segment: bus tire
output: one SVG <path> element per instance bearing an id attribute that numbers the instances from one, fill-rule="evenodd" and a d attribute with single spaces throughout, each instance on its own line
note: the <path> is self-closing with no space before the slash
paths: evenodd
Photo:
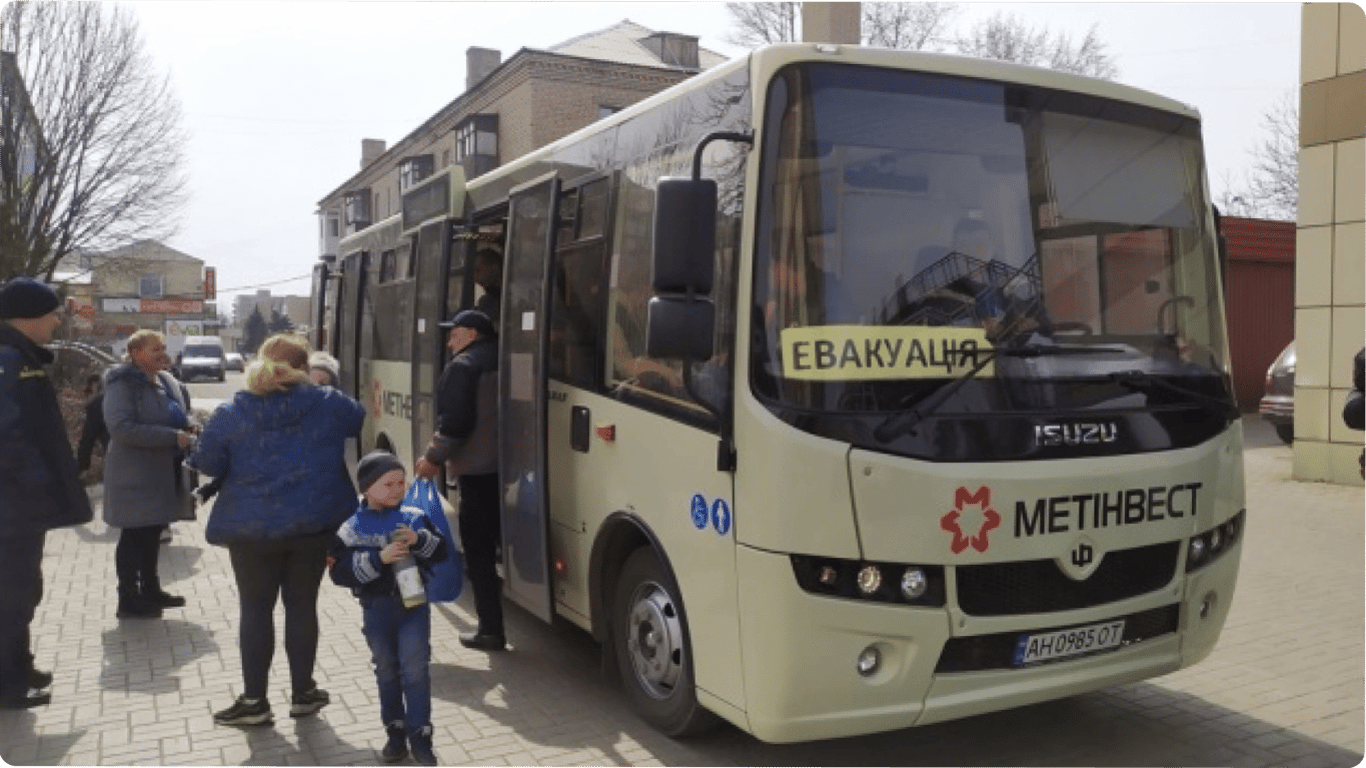
<path id="1" fill-rule="evenodd" d="M 692 656 L 688 641 L 686 618 L 663 565 L 653 549 L 643 546 L 627 557 L 616 583 L 613 598 L 612 639 L 620 677 L 627 697 L 637 715 L 668 736 L 681 737 L 701 732 L 715 723 L 715 716 L 699 704 L 696 697 Z"/>

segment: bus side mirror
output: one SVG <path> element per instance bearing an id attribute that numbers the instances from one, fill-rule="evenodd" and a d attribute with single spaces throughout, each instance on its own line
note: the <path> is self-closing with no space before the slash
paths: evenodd
<path id="1" fill-rule="evenodd" d="M 715 312 L 711 299 L 672 295 L 653 297 L 648 304 L 647 314 L 646 355 L 652 358 L 667 359 L 681 359 L 686 362 L 709 360 L 713 355 L 714 327 Z"/>
<path id="2" fill-rule="evenodd" d="M 691 293 L 704 296 L 710 294 L 713 281 L 717 198 L 717 183 L 712 179 L 662 178 L 658 183 L 654 216 L 652 289 L 656 293 Z"/>

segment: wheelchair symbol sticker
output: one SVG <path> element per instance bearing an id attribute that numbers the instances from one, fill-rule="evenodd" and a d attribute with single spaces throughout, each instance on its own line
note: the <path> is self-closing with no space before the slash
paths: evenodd
<path id="1" fill-rule="evenodd" d="M 696 494 L 692 497 L 691 504 L 691 518 L 694 525 L 698 530 L 703 530 L 707 527 L 708 519 L 707 504 L 705 498 L 700 494 Z"/>
<path id="2" fill-rule="evenodd" d="M 730 508 L 724 499 L 717 499 L 712 506 L 711 515 L 712 526 L 719 535 L 727 535 L 731 527 L 732 520 Z"/>

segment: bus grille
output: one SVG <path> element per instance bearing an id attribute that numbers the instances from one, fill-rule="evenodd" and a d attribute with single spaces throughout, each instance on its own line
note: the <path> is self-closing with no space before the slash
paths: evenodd
<path id="1" fill-rule="evenodd" d="M 1063 574 L 1053 559 L 964 566 L 955 567 L 959 607 L 967 614 L 981 616 L 1020 615 L 1078 609 L 1112 602 L 1152 592 L 1170 583 L 1175 575 L 1181 544 L 1177 541 L 1107 553 L 1096 571 L 1085 581 L 1075 581 Z"/>
<path id="2" fill-rule="evenodd" d="M 952 638 L 946 642 L 936 667 L 936 673 L 949 673 L 1012 668 L 1015 648 L 1020 636 L 1028 634 L 1041 634 L 1065 627 L 1009 632 L 990 635 Z M 1123 646 L 1135 644 L 1177 631 L 1180 613 L 1179 605 L 1174 604 L 1121 617 L 1125 622 Z M 1041 663 L 1048 664 L 1072 660 L 1080 657 L 1075 656 Z"/>

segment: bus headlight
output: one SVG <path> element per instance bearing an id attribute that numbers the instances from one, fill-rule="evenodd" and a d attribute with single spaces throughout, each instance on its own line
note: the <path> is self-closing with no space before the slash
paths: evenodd
<path id="1" fill-rule="evenodd" d="M 1190 540 L 1189 544 L 1188 561 L 1191 565 L 1198 566 L 1203 562 L 1207 547 L 1203 537 L 1197 537 Z"/>
<path id="2" fill-rule="evenodd" d="M 910 567 L 903 572 L 901 583 L 901 593 L 907 600 L 915 600 L 924 595 L 928 587 L 928 581 L 923 570 L 915 567 Z"/>
<path id="3" fill-rule="evenodd" d="M 878 602 L 928 607 L 944 606 L 946 598 L 944 566 L 934 565 L 858 561 L 793 554 L 790 558 L 797 582 L 804 591 L 818 595 Z"/>
<path id="4" fill-rule="evenodd" d="M 882 583 L 882 578 L 880 570 L 875 565 L 866 565 L 859 572 L 857 578 L 858 589 L 865 595 L 873 595 L 878 591 Z"/>
<path id="5" fill-rule="evenodd" d="M 1189 539 L 1186 567 L 1188 573 L 1203 567 L 1216 560 L 1225 552 L 1230 550 L 1241 533 L 1245 509 L 1216 527 Z"/>

